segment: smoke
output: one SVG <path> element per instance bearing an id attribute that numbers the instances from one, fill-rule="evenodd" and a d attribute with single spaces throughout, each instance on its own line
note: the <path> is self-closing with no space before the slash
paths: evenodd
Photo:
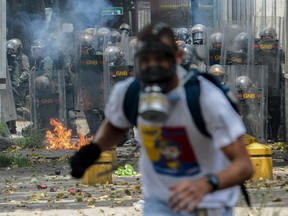
<path id="1" fill-rule="evenodd" d="M 82 1 L 76 0 L 71 0 L 73 1 L 69 1 L 68 6 L 69 16 L 71 20 L 74 24 L 75 29 L 81 30 L 92 27 L 99 26 L 103 25 L 103 18 L 101 15 L 102 9 L 110 7 L 113 7 L 106 1 L 108 0 L 80 0 Z M 114 18 L 114 17 L 110 16 L 110 21 L 116 18 Z"/>

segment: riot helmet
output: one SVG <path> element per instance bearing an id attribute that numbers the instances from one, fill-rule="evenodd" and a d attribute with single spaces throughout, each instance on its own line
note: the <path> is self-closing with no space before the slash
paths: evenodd
<path id="1" fill-rule="evenodd" d="M 204 25 L 200 24 L 197 24 L 193 26 L 191 31 L 192 35 L 192 41 L 193 45 L 202 45 L 206 44 L 206 27 Z"/>
<path id="2" fill-rule="evenodd" d="M 242 51 L 246 53 L 247 53 L 248 47 L 248 43 L 249 37 L 248 39 L 248 34 L 244 32 L 243 32 L 239 34 L 238 34 L 235 39 L 234 41 L 234 45 L 233 47 L 235 51 Z"/>
<path id="3" fill-rule="evenodd" d="M 189 39 L 189 30 L 186 28 L 179 28 L 178 30 L 177 28 L 176 35 L 177 40 L 180 40 L 185 42 L 186 41 Z"/>
<path id="4" fill-rule="evenodd" d="M 90 35 L 95 36 L 97 32 L 98 31 L 94 28 L 88 28 L 83 31 L 85 33 L 92 34 Z"/>
<path id="5" fill-rule="evenodd" d="M 124 30 L 128 32 L 132 31 L 131 30 L 131 29 L 130 25 L 126 23 L 122 23 L 119 28 L 120 31 L 124 31 Z"/>
<path id="6" fill-rule="evenodd" d="M 212 74 L 217 77 L 220 82 L 223 83 L 224 81 L 225 75 L 225 71 L 224 67 L 218 64 L 215 64 L 211 66 L 210 67 L 208 71 L 209 74 Z"/>
<path id="7" fill-rule="evenodd" d="M 37 40 L 34 40 L 31 46 L 31 51 L 33 58 L 37 59 L 40 58 L 44 57 L 45 56 L 46 42 L 44 40 L 40 39 L 35 39 Z"/>
<path id="8" fill-rule="evenodd" d="M 104 44 L 109 42 L 110 40 L 111 35 L 111 31 L 107 28 L 103 27 L 101 29 L 100 27 L 97 31 L 96 38 L 97 36 L 97 46 L 98 50 L 103 50 L 104 46 Z"/>
<path id="9" fill-rule="evenodd" d="M 203 61 L 207 61 L 208 57 L 207 51 L 208 47 L 206 47 L 207 43 L 206 32 L 206 27 L 203 25 L 199 24 L 192 26 L 192 43 L 195 48 L 196 51 L 199 58 L 200 59 Z"/>
<path id="10" fill-rule="evenodd" d="M 221 49 L 223 41 L 223 36 L 221 32 L 215 32 L 217 33 L 213 33 L 210 37 L 210 42 L 213 49 Z"/>
<path id="11" fill-rule="evenodd" d="M 236 80 L 236 88 L 241 91 L 242 90 L 248 89 L 248 88 L 252 87 L 252 82 L 250 78 L 246 76 L 239 76 Z"/>
<path id="12" fill-rule="evenodd" d="M 183 53 L 182 62 L 181 64 L 184 68 L 188 70 L 190 69 L 190 65 L 194 63 L 195 64 L 195 62 L 193 62 L 193 60 L 195 56 L 195 51 L 192 45 L 188 44 L 184 44 L 179 46 L 181 49 L 182 47 Z"/>
<path id="13" fill-rule="evenodd" d="M 111 37 L 111 42 L 112 44 L 116 44 L 117 42 L 121 42 L 121 35 L 119 31 L 114 30 L 113 32 L 112 30 Z"/>
<path id="14" fill-rule="evenodd" d="M 83 47 L 92 47 L 93 43 L 93 36 L 89 33 L 85 33 L 81 34 L 79 39 L 80 41 L 80 46 Z"/>
<path id="15" fill-rule="evenodd" d="M 92 51 L 93 53 L 93 36 L 89 33 L 85 33 L 81 34 L 79 38 L 80 42 L 80 50 L 81 54 L 86 54 L 84 55 L 91 54 Z"/>
<path id="16" fill-rule="evenodd" d="M 261 39 L 275 39 L 277 38 L 277 34 L 275 29 L 271 27 L 267 27 L 265 28 L 261 31 L 259 35 Z"/>
<path id="17" fill-rule="evenodd" d="M 15 38 L 8 40 L 7 43 L 7 54 L 16 55 L 20 53 L 22 49 L 22 43 L 19 39 Z"/>
<path id="18" fill-rule="evenodd" d="M 115 46 L 108 46 L 105 50 L 104 55 L 108 57 L 108 59 L 107 59 L 111 65 L 113 64 L 117 65 L 121 65 L 122 64 L 124 60 L 124 56 L 122 51 L 121 51 L 119 47 Z"/>

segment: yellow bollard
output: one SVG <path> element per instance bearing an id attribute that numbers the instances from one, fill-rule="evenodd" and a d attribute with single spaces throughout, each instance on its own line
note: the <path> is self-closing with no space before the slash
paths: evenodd
<path id="1" fill-rule="evenodd" d="M 117 150 L 116 152 L 117 145 L 115 145 L 111 147 L 107 152 L 109 152 L 111 154 L 112 160 L 111 162 L 113 167 L 117 165 L 117 158 L 118 154 L 117 156 Z"/>
<path id="2" fill-rule="evenodd" d="M 246 146 L 246 148 L 250 156 L 254 169 L 254 173 L 251 179 L 251 180 L 268 179 L 273 179 L 273 175 L 272 170 L 273 167 L 272 162 L 272 151 L 271 147 L 258 143 L 254 142 Z"/>
<path id="3" fill-rule="evenodd" d="M 246 134 L 242 136 L 244 137 L 243 138 L 245 141 L 246 145 L 253 143 L 257 142 L 256 141 L 256 138 L 250 135 Z"/>
<path id="4" fill-rule="evenodd" d="M 101 156 L 100 157 L 95 163 L 95 164 L 89 167 L 85 172 L 83 176 L 80 180 L 80 183 L 83 184 L 88 185 L 92 185 L 92 186 L 98 183 L 103 184 L 107 183 L 112 183 L 112 171 L 110 172 L 108 172 L 103 175 L 97 176 L 100 174 L 106 171 L 112 170 L 112 166 L 111 161 L 112 163 L 112 157 L 110 153 L 108 152 L 102 152 Z"/>

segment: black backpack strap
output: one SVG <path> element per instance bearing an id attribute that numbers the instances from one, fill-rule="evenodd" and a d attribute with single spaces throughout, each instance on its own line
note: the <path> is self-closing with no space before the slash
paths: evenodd
<path id="1" fill-rule="evenodd" d="M 197 127 L 200 131 L 203 134 L 208 137 L 211 137 L 210 133 L 207 131 L 205 122 L 202 115 L 202 111 L 200 105 L 200 84 L 198 78 L 199 72 L 195 70 L 194 70 L 190 72 L 193 73 L 193 74 L 189 80 L 184 84 L 184 88 L 185 90 L 188 108 Z"/>
<path id="2" fill-rule="evenodd" d="M 139 100 L 140 84 L 139 80 L 135 79 L 130 85 L 127 90 L 125 94 L 123 105 L 123 110 L 124 114 L 131 124 L 135 126 L 137 125 L 138 107 Z"/>
<path id="3" fill-rule="evenodd" d="M 238 113 L 239 113 L 238 103 L 237 102 L 237 98 L 233 95 L 235 94 L 231 92 L 229 87 L 226 85 L 225 84 L 221 84 L 215 75 L 206 73 L 201 73 L 201 76 L 208 80 L 218 87 L 224 94 L 232 106 L 234 110 Z"/>
<path id="4" fill-rule="evenodd" d="M 244 183 L 243 183 L 240 185 L 241 191 L 248 206 L 249 207 L 251 208 L 252 207 L 250 197 L 248 192 Z"/>

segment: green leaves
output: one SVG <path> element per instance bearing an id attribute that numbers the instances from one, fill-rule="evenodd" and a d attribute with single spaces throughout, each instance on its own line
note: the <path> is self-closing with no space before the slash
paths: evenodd
<path id="1" fill-rule="evenodd" d="M 132 176 L 136 175 L 136 172 L 135 172 L 133 167 L 131 165 L 127 164 L 124 167 L 124 169 L 122 166 L 118 167 L 118 168 L 115 172 L 116 175 L 121 176 Z"/>

